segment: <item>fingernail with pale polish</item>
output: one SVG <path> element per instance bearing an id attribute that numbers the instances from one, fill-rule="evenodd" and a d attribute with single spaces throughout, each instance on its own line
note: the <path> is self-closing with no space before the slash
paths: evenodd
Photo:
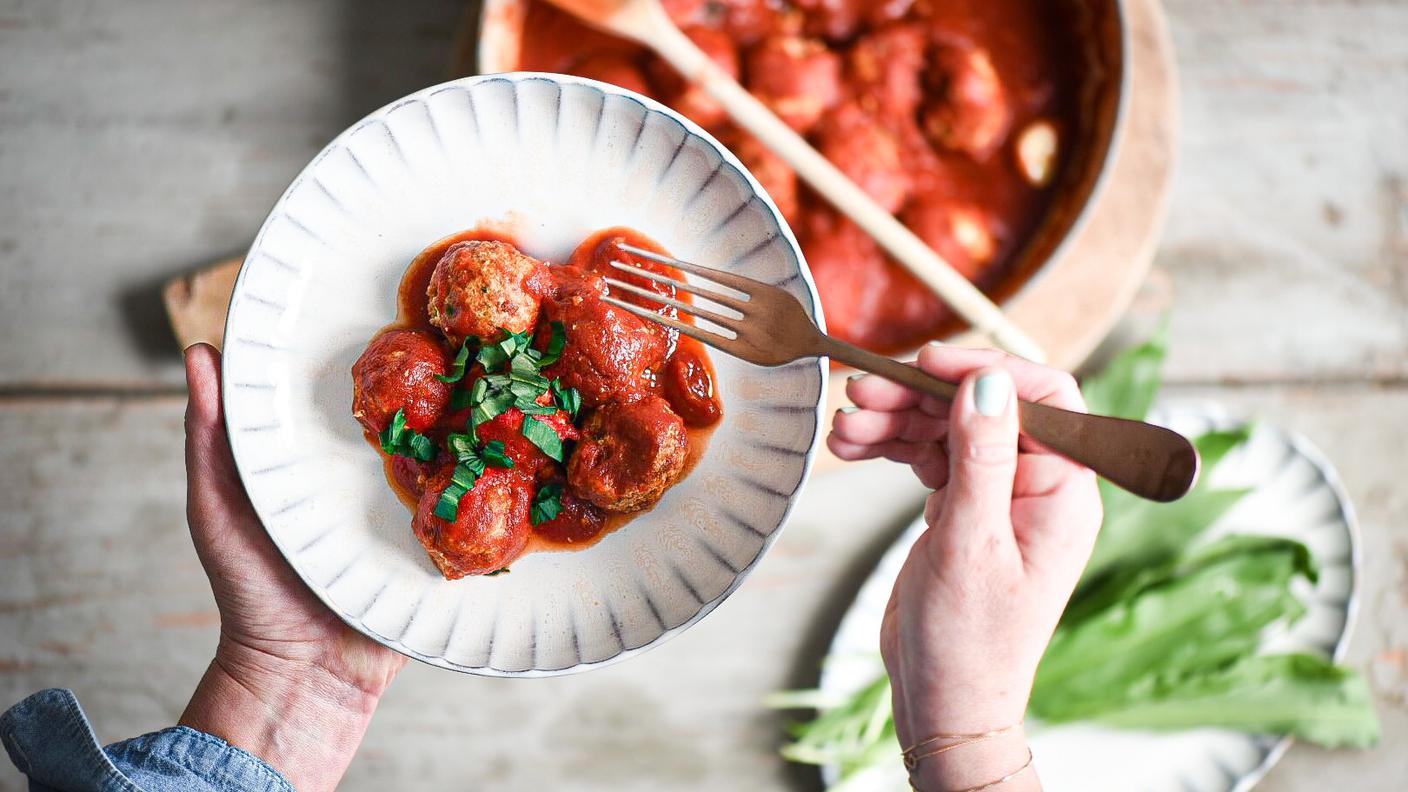
<path id="1" fill-rule="evenodd" d="M 860 411 L 859 407 L 852 405 L 848 405 L 840 408 L 839 412 L 842 414 L 849 415 L 854 414 Z"/>
<path id="2" fill-rule="evenodd" d="M 857 372 L 848 376 L 847 380 L 851 382 L 856 382 L 868 375 L 866 372 Z"/>
<path id="3" fill-rule="evenodd" d="M 1005 371 L 991 371 L 980 376 L 974 385 L 973 396 L 976 409 L 982 415 L 992 417 L 1003 415 L 1010 400 L 1012 389 L 1012 380 Z"/>
<path id="4" fill-rule="evenodd" d="M 945 346 L 944 342 L 938 339 L 934 339 L 927 342 L 927 345 L 933 347 L 943 347 Z"/>

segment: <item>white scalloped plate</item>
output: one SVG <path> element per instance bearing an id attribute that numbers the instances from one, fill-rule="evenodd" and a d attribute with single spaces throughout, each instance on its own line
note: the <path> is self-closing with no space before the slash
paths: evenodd
<path id="1" fill-rule="evenodd" d="M 1304 590 L 1307 616 L 1267 641 L 1268 649 L 1315 652 L 1341 660 L 1356 610 L 1357 528 L 1351 503 L 1335 471 L 1322 454 L 1302 436 L 1261 423 L 1246 446 L 1229 454 L 1215 472 L 1217 485 L 1254 489 L 1212 528 L 1210 536 L 1230 532 L 1288 536 L 1307 544 L 1321 569 L 1319 583 Z M 1051 792 L 1248 792 L 1289 747 L 1292 738 L 1249 734 L 1222 729 L 1200 729 L 1172 732 L 1121 730 L 1081 723 L 1052 727 L 1029 723 L 1032 749 L 1045 789 Z M 920 519 L 898 538 L 863 585 L 834 636 L 819 686 L 828 693 L 845 694 L 873 681 L 880 669 L 878 639 L 881 620 L 894 582 L 911 547 L 926 526 Z M 1200 403 L 1156 410 L 1150 419 L 1189 436 L 1239 425 L 1215 404 Z M 908 789 L 897 749 L 893 767 L 880 768 L 847 790 Z M 830 785 L 836 783 L 836 769 L 828 767 L 822 773 Z"/>
<path id="2" fill-rule="evenodd" d="M 421 91 L 373 113 L 336 138 L 293 183 L 272 210 L 246 259 L 232 298 L 225 338 L 223 402 L 235 460 L 255 508 L 278 547 L 312 590 L 349 625 L 395 650 L 442 668 L 485 675 L 532 676 L 563 674 L 615 662 L 652 647 L 697 622 L 738 586 L 777 535 L 805 481 L 818 440 L 825 385 L 825 367 L 816 359 L 768 370 L 714 354 L 725 414 L 698 466 L 652 510 L 584 551 L 530 554 L 513 564 L 511 575 L 443 581 L 410 531 L 411 516 L 387 486 L 378 458 L 351 416 L 351 364 L 378 329 L 394 318 L 398 283 L 411 257 L 432 241 L 486 221 L 515 234 L 529 253 L 560 262 L 590 232 L 619 224 L 640 230 L 679 256 L 779 284 L 798 297 L 819 322 L 819 301 L 795 241 L 771 201 L 737 160 L 706 133 L 666 107 L 613 86 L 561 75 L 513 74 L 461 79 Z"/>

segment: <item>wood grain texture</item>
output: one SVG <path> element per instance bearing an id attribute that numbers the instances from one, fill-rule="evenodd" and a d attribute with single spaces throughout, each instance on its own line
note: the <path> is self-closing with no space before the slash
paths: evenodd
<path id="1" fill-rule="evenodd" d="M 1172 210 L 1157 262 L 1174 275 L 1172 377 L 1187 381 L 1403 379 L 1408 372 L 1408 133 L 1408 4 L 1391 0 L 1356 0 L 1221 2 L 1170 0 L 1168 7 L 1183 86 L 1183 125 Z"/>
<path id="2" fill-rule="evenodd" d="M 104 739 L 115 740 L 172 723 L 215 646 L 213 604 L 184 530 L 180 398 L 21 398 L 15 394 L 74 388 L 179 389 L 179 364 L 158 296 L 166 278 L 245 247 L 271 203 L 309 157 L 347 123 L 384 101 L 439 79 L 460 5 L 454 0 L 416 3 L 130 0 L 120 3 L 0 0 L 0 330 L 10 342 L 0 351 L 0 566 L 0 707 L 49 684 L 75 687 Z M 1395 0 L 1170 0 L 1166 5 L 1183 83 L 1176 179 L 1155 292 L 1173 299 L 1173 380 L 1208 385 L 1174 392 L 1213 398 L 1306 432 L 1340 466 L 1364 528 L 1365 594 L 1350 661 L 1368 673 L 1385 727 L 1383 745 L 1363 754 L 1295 746 L 1258 791 L 1397 790 L 1408 773 L 1408 519 L 1408 498 L 1401 481 L 1408 422 L 1408 223 L 1404 183 L 1408 154 L 1408 6 Z M 677 640 L 628 664 L 579 677 L 529 682 L 477 680 L 412 667 L 391 691 L 343 788 L 351 791 L 396 788 L 415 778 L 423 788 L 816 789 L 816 778 L 775 758 L 781 721 L 757 705 L 764 691 L 814 681 L 817 660 L 849 595 L 921 494 L 899 469 L 875 464 L 811 486 L 792 524 L 753 578 L 713 616 Z M 22 788 L 14 769 L 0 761 L 0 791 Z"/>
<path id="3" fill-rule="evenodd" d="M 774 754 L 783 721 L 758 703 L 770 689 L 815 683 L 820 658 L 840 615 L 881 551 L 918 508 L 924 492 L 895 466 L 877 463 L 849 468 L 810 488 L 792 523 L 755 573 L 717 613 L 674 641 L 627 663 L 579 676 L 530 681 L 465 678 L 412 664 L 388 695 L 342 788 L 355 791 L 393 788 L 413 778 L 426 789 L 816 789 L 815 775 L 783 764 Z M 6 507 L 0 555 L 0 703 L 13 701 L 38 688 L 55 685 L 75 687 L 103 739 L 112 740 L 168 725 L 178 715 L 215 644 L 214 608 L 184 527 L 180 399 L 70 401 L 66 403 L 12 402 L 0 408 L 0 500 Z M 1408 390 L 1365 386 L 1320 393 L 1299 388 L 1177 389 L 1176 397 L 1219 399 L 1238 411 L 1302 429 L 1336 461 L 1359 508 L 1364 534 L 1364 601 L 1348 661 L 1370 676 L 1385 729 L 1383 745 L 1369 752 L 1328 752 L 1297 745 L 1260 790 L 1300 792 L 1323 789 L 1332 781 L 1373 792 L 1408 773 L 1408 758 L 1394 747 L 1408 737 L 1408 634 L 1402 618 L 1408 586 L 1408 503 L 1396 468 L 1382 464 L 1408 446 L 1408 425 L 1374 426 L 1359 417 L 1408 412 Z M 19 787 L 14 769 L 0 761 L 0 789 Z M 140 467 L 146 473 L 137 479 L 112 473 Z"/>
<path id="4" fill-rule="evenodd" d="M 162 311 L 161 290 L 165 280 L 222 257 L 243 252 L 277 197 L 307 161 L 346 125 L 386 102 L 443 78 L 445 58 L 462 5 L 458 0 L 390 4 L 367 0 L 311 0 L 291 4 L 272 0 L 126 0 L 120 3 L 62 0 L 35 2 L 0 1 L 0 255 L 0 335 L 33 339 L 31 343 L 0 346 L 0 387 L 113 388 L 181 385 L 178 351 Z"/>

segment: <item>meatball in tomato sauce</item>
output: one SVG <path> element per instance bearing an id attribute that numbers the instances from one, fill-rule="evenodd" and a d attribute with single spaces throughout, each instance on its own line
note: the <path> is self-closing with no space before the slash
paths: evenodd
<path id="1" fill-rule="evenodd" d="M 531 533 L 530 510 L 534 491 L 532 479 L 515 469 L 489 467 L 460 499 L 456 519 L 449 522 L 435 515 L 435 510 L 441 494 L 450 483 L 453 470 L 452 464 L 437 474 L 428 484 L 413 520 L 413 532 L 447 580 L 485 574 L 504 568 L 522 554 Z"/>
<path id="2" fill-rule="evenodd" d="M 819 41 L 796 36 L 774 36 L 764 41 L 751 51 L 747 63 L 747 75 L 752 92 L 787 124 L 799 132 L 805 132 L 817 124 L 827 109 L 836 104 L 842 96 L 840 57 Z"/>
<path id="3" fill-rule="evenodd" d="M 564 268 L 559 274 L 560 286 L 557 293 L 544 302 L 544 311 L 549 321 L 562 323 L 567 342 L 561 359 L 543 372 L 550 378 L 560 378 L 564 385 L 578 389 L 585 405 L 592 407 L 609 402 L 633 402 L 648 394 L 654 383 L 654 374 L 669 353 L 666 338 L 644 320 L 601 299 L 607 291 L 602 277 L 571 268 Z M 545 326 L 539 333 L 539 346 L 544 345 L 550 332 Z"/>
<path id="4" fill-rule="evenodd" d="M 632 403 L 611 403 L 593 412 L 582 427 L 582 437 L 567 466 L 567 480 L 574 493 L 607 512 L 627 512 L 644 508 L 656 500 L 680 477 L 687 459 L 688 443 L 684 422 L 662 398 L 649 397 Z"/>
<path id="5" fill-rule="evenodd" d="M 448 248 L 435 267 L 427 291 L 429 321 L 456 343 L 468 337 L 475 337 L 483 341 L 496 341 L 505 334 L 533 330 L 539 314 L 541 296 L 546 284 L 546 266 L 540 261 L 524 254 L 511 244 L 497 241 L 470 240 L 456 244 Z"/>
<path id="6" fill-rule="evenodd" d="M 963 152 L 980 162 L 988 159 L 1006 139 L 1012 122 L 1012 114 L 1006 90 L 986 50 L 961 39 L 954 38 L 943 42 L 937 47 L 929 77 L 941 99 L 924 110 L 922 122 L 924 131 L 937 146 Z"/>
<path id="7" fill-rule="evenodd" d="M 394 329 L 378 335 L 353 365 L 353 415 L 367 431 L 376 434 L 386 430 L 398 411 L 404 409 L 407 427 L 423 432 L 436 423 L 449 402 L 450 386 L 435 377 L 446 374 L 448 364 L 447 355 L 439 342 L 427 334 L 413 330 Z"/>
<path id="8" fill-rule="evenodd" d="M 893 213 L 903 205 L 911 188 L 911 181 L 901 151 L 900 141 L 891 131 L 856 105 L 848 103 L 839 108 L 820 125 L 817 137 L 819 151 L 830 160 L 858 186 L 888 212 Z"/>

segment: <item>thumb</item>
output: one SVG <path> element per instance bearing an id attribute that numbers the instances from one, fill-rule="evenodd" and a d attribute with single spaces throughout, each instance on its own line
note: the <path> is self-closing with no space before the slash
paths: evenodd
<path id="1" fill-rule="evenodd" d="M 202 533 L 218 529 L 218 523 L 233 512 L 239 513 L 247 502 L 237 477 L 224 427 L 220 391 L 220 353 L 211 345 L 198 343 L 185 350 L 185 365 L 189 395 L 185 419 L 188 498 L 188 516 L 199 543 Z"/>
<path id="2" fill-rule="evenodd" d="M 971 532 L 973 541 L 985 542 L 995 538 L 987 534 L 1000 529 L 1010 535 L 1010 509 L 1018 454 L 1018 422 L 1013 379 L 1004 369 L 989 368 L 970 373 L 961 383 L 951 410 L 948 436 L 950 471 L 944 507 L 944 519 L 959 532 Z"/>

